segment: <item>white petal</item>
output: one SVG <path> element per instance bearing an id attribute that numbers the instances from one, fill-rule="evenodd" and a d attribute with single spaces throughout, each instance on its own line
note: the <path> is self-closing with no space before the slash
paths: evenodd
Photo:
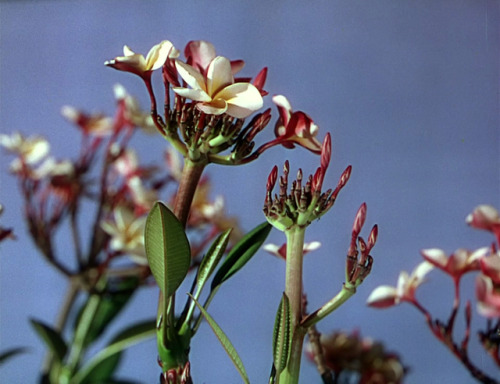
<path id="1" fill-rule="evenodd" d="M 415 268 L 411 276 L 417 278 L 420 282 L 425 276 L 425 275 L 433 269 L 433 265 L 426 261 L 425 261 L 421 263 Z"/>
<path id="2" fill-rule="evenodd" d="M 207 114 L 216 115 L 220 115 L 226 112 L 227 112 L 228 106 L 228 105 L 225 101 L 221 99 L 217 99 L 209 103 L 200 103 L 196 105 L 197 108 Z"/>
<path id="3" fill-rule="evenodd" d="M 384 285 L 376 288 L 369 296 L 367 300 L 367 304 L 371 306 L 378 307 L 387 307 L 395 304 L 395 301 L 398 296 L 397 291 L 393 286 Z"/>
<path id="4" fill-rule="evenodd" d="M 176 68 L 178 72 L 181 77 L 191 88 L 196 89 L 201 89 L 206 92 L 207 90 L 205 85 L 205 81 L 201 73 L 191 66 L 182 62 L 182 61 L 176 60 L 175 65 L 176 63 Z"/>
<path id="5" fill-rule="evenodd" d="M 180 96 L 196 101 L 203 102 L 208 102 L 212 101 L 212 98 L 204 91 L 200 89 L 191 89 L 179 87 L 172 87 L 173 91 Z"/>
<path id="6" fill-rule="evenodd" d="M 174 49 L 173 45 L 169 40 L 165 40 L 151 48 L 146 58 L 146 68 L 149 70 L 155 70 L 163 66 L 168 57 L 170 52 Z"/>
<path id="7" fill-rule="evenodd" d="M 212 60 L 207 70 L 207 93 L 212 96 L 223 88 L 233 83 L 234 82 L 233 77 L 231 71 L 231 67 L 230 62 L 226 57 L 218 56 Z"/>
<path id="8" fill-rule="evenodd" d="M 247 83 L 236 83 L 226 87 L 213 98 L 222 99 L 228 103 L 228 110 L 226 113 L 231 116 L 238 118 L 244 118 L 249 116 L 249 115 L 263 106 L 263 100 L 261 95 L 257 88 L 251 84 Z"/>
<path id="9" fill-rule="evenodd" d="M 448 257 L 444 251 L 440 249 L 434 248 L 430 249 L 427 249 L 421 250 L 421 253 L 424 258 L 432 263 L 434 263 L 444 268 L 445 268 L 448 262 Z"/>
<path id="10" fill-rule="evenodd" d="M 124 45 L 123 49 L 124 55 L 125 56 L 130 56 L 135 55 L 135 52 L 130 49 L 127 45 Z"/>

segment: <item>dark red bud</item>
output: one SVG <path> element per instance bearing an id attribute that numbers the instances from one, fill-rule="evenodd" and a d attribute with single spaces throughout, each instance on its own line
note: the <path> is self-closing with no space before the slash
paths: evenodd
<path id="1" fill-rule="evenodd" d="M 268 177 L 267 184 L 267 186 L 266 187 L 268 192 L 271 192 L 273 189 L 275 185 L 277 179 L 278 171 L 278 167 L 276 166 L 274 166 Z"/>

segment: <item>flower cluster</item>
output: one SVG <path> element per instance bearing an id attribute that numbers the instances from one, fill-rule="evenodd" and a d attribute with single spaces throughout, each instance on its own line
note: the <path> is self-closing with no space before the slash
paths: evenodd
<path id="1" fill-rule="evenodd" d="M 278 229 L 283 230 L 290 228 L 295 225 L 302 227 L 309 225 L 312 221 L 320 217 L 328 211 L 333 205 L 340 191 L 346 184 L 350 176 L 351 168 L 349 165 L 341 176 L 336 188 L 322 193 L 322 186 L 325 174 L 328 167 L 331 155 L 331 142 L 330 135 L 326 134 L 321 149 L 321 164 L 314 175 L 310 175 L 304 186 L 302 170 L 299 169 L 296 180 L 292 182 L 290 191 L 288 194 L 288 185 L 289 163 L 285 162 L 283 174 L 279 181 L 279 194 L 273 195 L 273 190 L 278 178 L 278 168 L 275 166 L 268 177 L 266 197 L 264 207 L 264 212 L 268 221 Z"/>
<path id="2" fill-rule="evenodd" d="M 270 147 L 281 144 L 288 149 L 298 145 L 319 154 L 321 150 L 321 144 L 317 139 L 318 127 L 306 113 L 299 111 L 293 112 L 288 100 L 282 95 L 274 96 L 273 101 L 278 108 L 279 117 L 275 125 L 275 139 L 262 145 L 254 151 L 254 138 L 269 122 L 271 117 L 269 109 L 258 112 L 264 105 L 263 96 L 268 95 L 264 88 L 268 68 L 263 68 L 253 79 L 244 77 L 234 77 L 244 66 L 244 60 L 231 60 L 223 56 L 217 55 L 214 46 L 206 41 L 189 41 L 184 50 L 185 61 L 180 59 L 180 52 L 166 39 L 152 48 L 146 58 L 125 46 L 123 55 L 104 63 L 110 67 L 135 74 L 142 78 L 146 85 L 150 96 L 152 122 L 160 133 L 174 145 L 184 155 L 188 155 L 193 161 L 212 162 L 226 164 L 240 164 L 254 160 Z M 153 90 L 151 79 L 152 72 L 161 68 L 165 90 L 165 109 L 163 118 L 158 114 L 156 96 Z M 244 120 L 254 113 L 257 113 L 245 127 Z M 219 155 L 229 149 L 231 154 Z M 171 97 L 175 101 L 171 107 Z"/>
<path id="3" fill-rule="evenodd" d="M 477 312 L 496 323 L 488 322 L 487 330 L 478 332 L 483 346 L 500 368 L 500 339 L 498 335 L 500 328 L 500 252 L 497 250 L 500 230 L 500 216 L 494 207 L 483 205 L 476 208 L 466 219 L 467 223 L 472 227 L 490 231 L 497 239 L 497 244 L 471 251 L 463 248 L 458 249 L 449 256 L 443 249 L 434 248 L 421 250 L 421 254 L 424 260 L 409 274 L 405 271 L 401 272 L 396 287 L 385 285 L 378 287 L 372 292 L 367 301 L 368 305 L 377 308 L 387 308 L 405 302 L 409 303 L 414 306 L 425 316 L 428 326 L 437 339 L 447 346 L 450 350 L 464 365 L 476 379 L 485 382 L 494 382 L 471 361 L 467 350 L 470 332 L 472 312 L 470 302 L 466 303 L 465 309 L 466 329 L 464 339 L 459 343 L 454 341 L 454 329 L 455 321 L 460 305 L 460 281 L 465 274 L 473 272 L 477 273 L 476 282 Z M 435 319 L 416 296 L 417 289 L 426 279 L 427 274 L 435 268 L 441 270 L 453 280 L 455 293 L 451 313 L 447 322 Z"/>

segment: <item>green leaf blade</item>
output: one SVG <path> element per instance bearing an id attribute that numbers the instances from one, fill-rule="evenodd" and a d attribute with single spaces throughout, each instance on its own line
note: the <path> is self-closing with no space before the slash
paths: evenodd
<path id="1" fill-rule="evenodd" d="M 110 344 L 100 351 L 77 372 L 73 379 L 72 383 L 77 384 L 91 383 L 96 369 L 100 370 L 100 374 L 104 374 L 106 370 L 110 371 L 113 366 L 114 362 L 118 363 L 119 355 L 126 349 L 138 343 L 147 339 L 152 338 L 156 335 L 156 320 L 147 320 L 128 327 L 115 336 L 110 343 Z"/>
<path id="2" fill-rule="evenodd" d="M 227 336 L 220 327 L 215 321 L 201 305 L 191 296 L 191 297 L 195 302 L 198 308 L 218 339 L 238 371 L 243 380 L 245 384 L 249 384 L 250 382 L 242 361 L 233 345 L 229 340 Z"/>
<path id="3" fill-rule="evenodd" d="M 212 244 L 209 250 L 206 255 L 203 259 L 198 269 L 197 281 L 198 291 L 201 291 L 204 285 L 215 269 L 222 257 L 227 247 L 232 229 L 228 229 L 220 235 L 218 237 Z"/>
<path id="4" fill-rule="evenodd" d="M 188 272 L 191 260 L 190 251 L 190 246 L 186 235 L 183 226 L 173 213 L 167 206 L 160 202 L 156 202 L 150 212 L 146 221 L 145 232 L 145 246 L 148 262 L 154 277 L 165 297 L 171 296 L 181 284 Z"/>
<path id="5" fill-rule="evenodd" d="M 211 290 L 213 291 L 220 285 L 241 269 L 253 256 L 257 252 L 264 242 L 272 229 L 272 227 L 267 221 L 256 227 L 242 238 L 239 243 L 234 246 L 221 266 L 214 277 L 211 286 Z"/>
<path id="6" fill-rule="evenodd" d="M 49 349 L 54 355 L 58 362 L 62 362 L 62 361 L 66 355 L 68 348 L 66 343 L 59 332 L 48 325 L 40 321 L 34 319 L 30 319 L 31 324 L 36 332 L 45 343 Z"/>

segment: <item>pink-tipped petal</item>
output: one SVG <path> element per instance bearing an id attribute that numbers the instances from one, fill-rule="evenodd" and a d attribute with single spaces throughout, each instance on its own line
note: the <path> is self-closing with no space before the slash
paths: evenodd
<path id="1" fill-rule="evenodd" d="M 391 286 L 384 285 L 376 288 L 369 296 L 367 300 L 367 305 L 377 308 L 385 308 L 393 306 L 397 304 L 397 290 Z"/>

